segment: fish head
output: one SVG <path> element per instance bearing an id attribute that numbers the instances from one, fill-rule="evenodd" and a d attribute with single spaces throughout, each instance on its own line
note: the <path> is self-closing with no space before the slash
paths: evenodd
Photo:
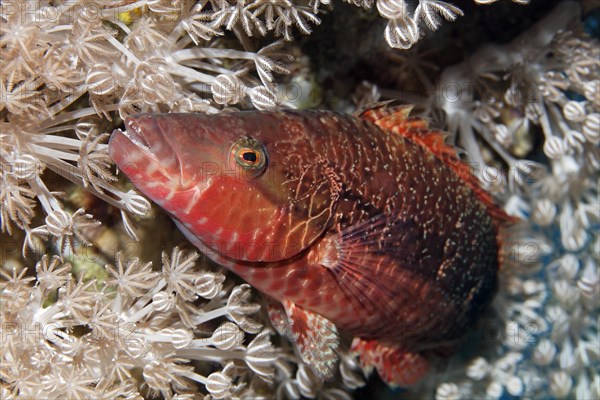
<path id="1" fill-rule="evenodd" d="M 299 115 L 273 112 L 240 112 L 220 115 L 186 114 L 142 114 L 126 118 L 126 131 L 115 130 L 109 143 L 109 151 L 113 160 L 138 189 L 169 213 L 179 224 L 186 233 L 220 256 L 234 261 L 273 262 L 291 258 L 305 250 L 326 230 L 334 212 L 336 201 L 331 175 L 323 172 L 323 163 L 314 162 L 318 158 L 303 117 Z"/>

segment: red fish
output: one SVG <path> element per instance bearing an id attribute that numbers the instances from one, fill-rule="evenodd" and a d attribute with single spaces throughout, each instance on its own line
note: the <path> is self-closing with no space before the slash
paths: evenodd
<path id="1" fill-rule="evenodd" d="M 187 238 L 206 254 L 284 306 L 270 309 L 276 327 L 291 334 L 303 359 L 324 377 L 331 374 L 335 365 L 340 333 L 354 336 L 352 348 L 359 353 L 364 367 L 374 367 L 387 383 L 404 386 L 415 383 L 427 372 L 431 357 L 454 348 L 489 303 L 496 287 L 499 258 L 499 230 L 511 219 L 495 206 L 438 131 L 430 130 L 424 120 L 408 117 L 410 106 L 390 108 L 382 107 L 366 111 L 359 117 L 323 111 L 243 112 L 214 115 L 188 114 L 142 114 L 126 119 L 126 131 L 115 130 L 109 144 L 111 157 L 137 188 L 167 211 Z"/>

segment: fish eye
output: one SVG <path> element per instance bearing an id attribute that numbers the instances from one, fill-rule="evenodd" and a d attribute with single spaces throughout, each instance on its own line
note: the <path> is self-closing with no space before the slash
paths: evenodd
<path id="1" fill-rule="evenodd" d="M 234 143 L 231 150 L 231 154 L 235 159 L 236 163 L 245 169 L 257 172 L 261 172 L 266 167 L 267 161 L 266 151 L 263 145 L 255 139 L 249 138 L 243 138 Z"/>

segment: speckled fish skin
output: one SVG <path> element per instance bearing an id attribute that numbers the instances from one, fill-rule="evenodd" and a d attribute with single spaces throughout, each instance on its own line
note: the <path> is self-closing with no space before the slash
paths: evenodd
<path id="1" fill-rule="evenodd" d="M 499 254 L 498 227 L 488 200 L 435 150 L 413 138 L 431 133 L 422 121 L 408 119 L 407 107 L 396 112 L 367 113 L 364 118 L 322 111 L 243 112 L 215 115 L 183 114 L 139 115 L 126 119 L 127 132 L 115 131 L 110 142 L 110 154 L 121 170 L 132 179 L 137 188 L 167 211 L 189 239 L 203 252 L 285 306 L 301 350 L 335 328 L 323 328 L 329 320 L 340 330 L 355 337 L 354 347 L 364 364 L 374 366 L 389 384 L 409 385 L 419 380 L 428 369 L 428 355 L 455 345 L 475 322 L 492 297 L 496 287 Z M 251 138 L 262 145 L 268 159 L 265 169 L 259 174 L 246 171 L 235 162 L 231 147 L 242 138 Z M 316 364 L 336 355 L 328 350 L 305 357 Z M 307 321 L 315 316 L 324 318 L 313 333 Z M 321 369 L 330 369 L 331 360 L 326 360 Z"/>

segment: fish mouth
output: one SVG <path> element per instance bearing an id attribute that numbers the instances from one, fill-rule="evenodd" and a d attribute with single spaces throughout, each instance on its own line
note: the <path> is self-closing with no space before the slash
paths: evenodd
<path id="1" fill-rule="evenodd" d="M 149 143 L 142 132 L 142 126 L 138 118 L 132 117 L 125 120 L 126 129 L 123 131 L 119 129 L 115 130 L 127 137 L 132 143 L 145 150 L 151 153 L 151 147 Z M 161 129 L 155 124 L 154 129 Z M 145 129 L 146 132 L 149 129 Z"/>
<path id="2" fill-rule="evenodd" d="M 150 154 L 157 155 L 158 152 L 156 148 L 158 144 L 166 143 L 166 136 L 164 133 L 162 128 L 155 117 L 149 114 L 139 114 L 125 118 L 125 130 L 117 129 L 113 131 L 113 136 L 124 135 L 133 144 L 137 146 L 142 150 Z"/>
<path id="3" fill-rule="evenodd" d="M 169 142 L 168 137 L 155 117 L 149 114 L 138 114 L 125 119 L 125 130 L 115 129 L 112 133 L 109 143 L 109 154 L 120 170 L 124 172 L 137 186 L 147 180 L 166 182 L 180 186 L 181 167 L 179 158 Z"/>

